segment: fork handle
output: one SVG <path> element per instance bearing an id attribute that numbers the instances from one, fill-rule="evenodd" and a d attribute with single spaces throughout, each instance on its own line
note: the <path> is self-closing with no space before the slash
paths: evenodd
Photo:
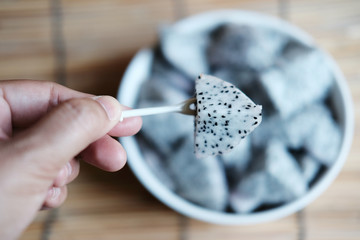
<path id="1" fill-rule="evenodd" d="M 182 110 L 182 104 L 178 104 L 180 105 L 166 106 L 156 107 L 146 108 L 136 109 L 124 110 L 122 113 L 120 118 L 120 122 L 124 120 L 126 118 L 139 116 L 143 116 L 159 114 L 165 113 L 176 112 L 181 112 Z"/>

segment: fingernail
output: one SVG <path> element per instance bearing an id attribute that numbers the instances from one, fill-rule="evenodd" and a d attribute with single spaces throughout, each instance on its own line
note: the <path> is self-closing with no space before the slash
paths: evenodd
<path id="1" fill-rule="evenodd" d="M 120 112 L 119 103 L 113 98 L 109 96 L 97 96 L 92 98 L 101 104 L 101 105 L 104 109 L 110 121 L 113 121 L 120 118 Z"/>
<path id="2" fill-rule="evenodd" d="M 60 196 L 60 192 L 61 192 L 60 188 L 56 187 L 52 187 L 48 192 L 48 197 L 49 195 L 51 199 L 56 199 Z"/>
<path id="3" fill-rule="evenodd" d="M 63 167 L 58 174 L 58 177 L 56 177 L 60 180 L 57 180 L 57 185 L 60 186 L 64 186 L 66 184 L 68 176 L 70 175 L 68 175 L 68 171 L 67 167 Z"/>
<path id="4" fill-rule="evenodd" d="M 67 162 L 66 166 L 67 172 L 67 176 L 70 176 L 72 172 L 72 167 L 70 163 L 71 162 Z"/>

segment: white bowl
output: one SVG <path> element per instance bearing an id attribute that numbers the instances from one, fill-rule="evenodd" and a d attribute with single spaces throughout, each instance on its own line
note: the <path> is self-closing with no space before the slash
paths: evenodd
<path id="1" fill-rule="evenodd" d="M 345 79 L 342 73 L 329 55 L 330 64 L 333 66 L 336 87 L 332 94 L 332 98 L 336 104 L 335 109 L 343 135 L 342 143 L 337 160 L 309 190 L 305 195 L 294 201 L 266 211 L 247 214 L 241 214 L 221 212 L 210 210 L 187 201 L 170 190 L 162 183 L 158 179 L 149 168 L 144 159 L 135 137 L 122 138 L 121 141 L 128 154 L 128 162 L 132 170 L 140 181 L 152 194 L 169 207 L 189 217 L 212 223 L 228 225 L 242 225 L 260 223 L 275 220 L 292 214 L 306 206 L 319 196 L 334 180 L 340 171 L 346 159 L 351 146 L 354 127 L 354 120 L 351 96 Z M 311 45 L 315 45 L 311 37 L 296 27 L 276 18 L 252 12 L 233 10 L 220 10 L 222 11 L 209 12 L 190 17 L 180 21 L 172 26 L 183 31 L 192 31 L 197 30 L 218 22 L 230 22 L 255 26 L 266 26 L 284 32 L 305 44 Z M 143 49 L 137 53 L 129 65 L 123 77 L 118 93 L 118 99 L 121 103 L 132 107 L 136 106 L 139 89 L 142 82 L 146 80 L 149 75 L 153 56 L 152 49 Z"/>

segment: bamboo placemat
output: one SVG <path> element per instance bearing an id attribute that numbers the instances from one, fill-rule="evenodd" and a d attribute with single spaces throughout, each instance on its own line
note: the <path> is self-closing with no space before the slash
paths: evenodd
<path id="1" fill-rule="evenodd" d="M 23 0 L 15 1 L 5 0 L 0 2 L 0 79 L 17 78 L 28 78 L 55 81 L 75 89 L 96 94 L 106 94 L 115 95 L 122 75 L 129 61 L 136 51 L 145 46 L 150 46 L 156 41 L 157 29 L 163 24 L 171 23 L 182 17 L 204 11 L 222 8 L 233 8 L 257 11 L 281 17 L 297 25 L 312 35 L 321 46 L 332 54 L 344 72 L 353 95 L 356 124 L 360 121 L 360 111 L 357 107 L 360 103 L 360 0 L 241 0 L 237 1 L 193 0 L 155 0 L 151 1 L 109 0 Z M 58 209 L 39 213 L 36 219 L 22 235 L 21 239 L 157 239 L 179 239 L 183 240 L 202 239 L 300 239 L 322 240 L 333 239 L 360 239 L 360 165 L 357 160 L 360 155 L 360 133 L 356 127 L 353 145 L 347 161 L 340 175 L 327 191 L 309 206 L 301 212 L 274 222 L 252 226 L 221 226 L 200 222 L 183 216 L 166 207 L 147 192 L 136 179 L 127 167 L 118 173 L 105 173 L 92 167 L 83 164 L 79 178 L 69 186 L 69 197 L 63 206 Z"/>

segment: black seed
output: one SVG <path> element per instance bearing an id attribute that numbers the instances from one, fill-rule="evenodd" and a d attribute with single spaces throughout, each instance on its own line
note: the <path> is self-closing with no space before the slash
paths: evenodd
<path id="1" fill-rule="evenodd" d="M 255 119 L 257 119 L 257 117 L 252 117 Z"/>
<path id="2" fill-rule="evenodd" d="M 198 101 L 199 104 L 201 104 L 201 101 Z"/>
<path id="3" fill-rule="evenodd" d="M 218 144 L 215 144 L 216 147 L 218 147 Z"/>
<path id="4" fill-rule="evenodd" d="M 223 115 L 220 117 L 225 118 L 225 116 Z"/>
<path id="5" fill-rule="evenodd" d="M 219 154 L 222 154 L 222 151 L 218 151 Z"/>
<path id="6" fill-rule="evenodd" d="M 218 104 L 219 105 L 221 105 L 220 101 Z"/>
<path id="7" fill-rule="evenodd" d="M 207 82 L 206 85 L 209 85 L 211 83 Z"/>
<path id="8" fill-rule="evenodd" d="M 241 112 L 240 108 L 239 110 L 238 108 L 238 112 Z"/>
<path id="9" fill-rule="evenodd" d="M 225 89 L 228 87 L 226 86 L 222 87 Z"/>
<path id="10" fill-rule="evenodd" d="M 206 125 L 206 121 L 204 119 L 203 123 Z"/>
<path id="11" fill-rule="evenodd" d="M 199 74 L 198 79 L 201 79 L 201 76 Z"/>
<path id="12" fill-rule="evenodd" d="M 241 130 L 239 130 L 238 133 L 241 134 Z"/>
<path id="13" fill-rule="evenodd" d="M 198 145 L 200 144 L 195 144 L 196 147 L 200 146 Z"/>
<path id="14" fill-rule="evenodd" d="M 244 130 L 244 133 L 247 134 L 247 132 L 248 131 Z"/>
<path id="15" fill-rule="evenodd" d="M 232 108 L 232 105 L 230 104 L 229 103 L 228 108 Z"/>
<path id="16" fill-rule="evenodd" d="M 203 95 L 203 92 L 201 92 L 197 95 Z"/>
<path id="17" fill-rule="evenodd" d="M 219 138 L 219 141 L 222 141 L 223 139 L 224 138 Z"/>
<path id="18" fill-rule="evenodd" d="M 237 94 L 235 97 L 237 100 L 239 98 Z"/>
<path id="19" fill-rule="evenodd" d="M 208 117 L 211 117 L 210 113 L 208 113 Z"/>
<path id="20" fill-rule="evenodd" d="M 214 110 L 213 109 L 213 113 L 216 113 L 218 111 Z"/>
<path id="21" fill-rule="evenodd" d="M 222 90 L 219 92 L 224 93 L 224 91 Z"/>
<path id="22" fill-rule="evenodd" d="M 233 84 L 232 86 L 231 84 L 230 88 L 234 88 Z"/>
<path id="23" fill-rule="evenodd" d="M 231 146 L 230 145 L 230 149 L 233 149 L 235 147 Z"/>
<path id="24" fill-rule="evenodd" d="M 213 124 L 216 126 L 219 124 L 216 122 Z"/>
<path id="25" fill-rule="evenodd" d="M 230 90 L 226 90 L 225 93 L 228 93 L 229 91 Z"/>
<path id="26" fill-rule="evenodd" d="M 255 121 L 253 125 L 253 126 L 259 123 L 256 121 Z"/>

